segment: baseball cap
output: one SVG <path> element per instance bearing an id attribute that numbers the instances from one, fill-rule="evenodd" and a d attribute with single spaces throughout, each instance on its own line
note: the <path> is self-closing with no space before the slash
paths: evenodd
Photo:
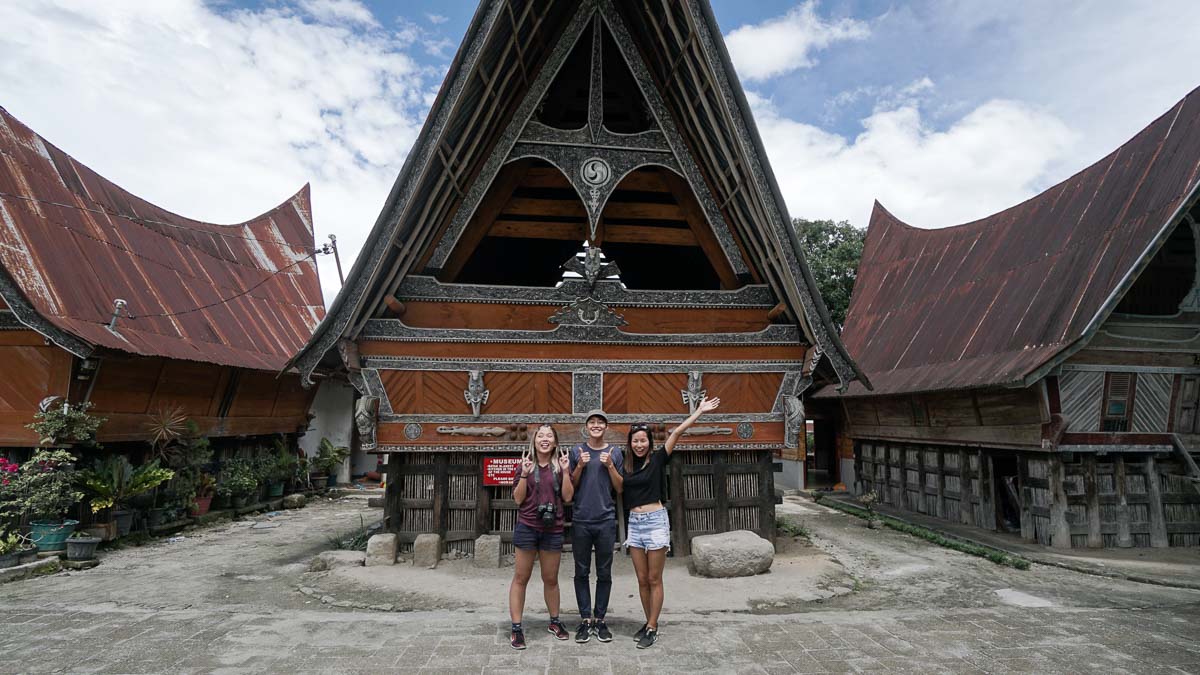
<path id="1" fill-rule="evenodd" d="M 608 421 L 608 418 L 604 411 L 600 409 L 592 409 L 587 413 L 585 417 L 585 421 L 593 417 L 599 417 L 604 420 L 607 425 Z"/>

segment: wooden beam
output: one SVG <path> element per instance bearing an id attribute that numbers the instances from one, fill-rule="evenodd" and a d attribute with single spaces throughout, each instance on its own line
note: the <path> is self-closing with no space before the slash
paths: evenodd
<path id="1" fill-rule="evenodd" d="M 454 281 L 493 223 L 509 201 L 512 194 L 530 167 L 527 162 L 515 162 L 504 167 L 500 170 L 484 198 L 456 244 L 444 267 L 441 279 L 445 281 Z"/>
<path id="2" fill-rule="evenodd" d="M 637 219 L 685 221 L 686 219 L 682 210 L 677 204 L 669 204 L 638 202 L 615 202 L 611 201 L 605 206 L 603 214 L 605 218 L 618 219 Z"/>
<path id="3" fill-rule="evenodd" d="M 500 237 L 565 240 L 582 242 L 587 237 L 587 225 L 583 223 L 530 221 L 497 220 L 489 232 L 487 236 Z M 629 243 L 694 247 L 699 245 L 692 231 L 688 229 L 645 226 L 615 225 L 608 225 L 603 228 L 603 241 L 614 243 Z M 598 239 L 601 231 L 598 227 Z"/>
<path id="4" fill-rule="evenodd" d="M 1065 492 L 1065 469 L 1062 459 L 1056 455 L 1048 458 L 1047 462 L 1049 471 L 1051 547 L 1071 549 L 1071 535 L 1070 524 L 1067 519 L 1068 505 L 1067 496 Z"/>
<path id="5" fill-rule="evenodd" d="M 1101 523 L 1100 502 L 1097 481 L 1097 462 L 1094 453 L 1083 456 L 1083 474 L 1086 503 L 1086 509 L 1088 530 L 1087 535 L 1087 547 L 1092 548 L 1103 548 L 1103 539 L 1101 529 Z"/>
<path id="6" fill-rule="evenodd" d="M 660 173 L 663 184 L 668 188 L 678 204 L 694 235 L 696 240 L 716 272 L 723 289 L 737 288 L 739 283 L 728 260 L 704 214 L 697 203 L 686 181 L 668 170 Z"/>
<path id="7" fill-rule="evenodd" d="M 1150 526 L 1150 547 L 1155 548 L 1164 548 L 1169 546 L 1169 541 L 1166 529 L 1165 514 L 1158 468 L 1155 459 L 1152 455 L 1147 457 L 1145 463 L 1147 495 L 1148 500 L 1147 504 Z"/>
<path id="8" fill-rule="evenodd" d="M 1131 548 L 1133 544 L 1130 522 L 1131 518 L 1127 498 L 1127 471 L 1124 456 L 1119 454 L 1114 457 L 1113 472 L 1114 485 L 1117 497 L 1116 517 L 1117 521 L 1117 546 L 1121 548 Z"/>
<path id="9" fill-rule="evenodd" d="M 1029 483 L 1030 478 L 1028 464 L 1029 460 L 1026 455 L 1022 454 L 1017 457 L 1019 475 L 1018 484 L 1018 493 L 1020 497 L 1020 530 L 1022 539 L 1029 541 L 1036 541 L 1036 531 L 1032 509 L 1033 499 L 1032 488 Z"/>

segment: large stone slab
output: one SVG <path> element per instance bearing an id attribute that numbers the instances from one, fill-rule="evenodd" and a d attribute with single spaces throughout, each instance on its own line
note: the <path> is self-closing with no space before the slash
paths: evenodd
<path id="1" fill-rule="evenodd" d="M 310 571 L 324 571 L 333 569 L 337 567 L 352 566 L 363 566 L 365 558 L 365 553 L 361 551 L 333 550 L 323 552 L 317 555 L 310 564 Z"/>
<path id="2" fill-rule="evenodd" d="M 480 568 L 499 568 L 501 561 L 501 537 L 498 535 L 483 535 L 475 539 L 473 565 Z"/>
<path id="3" fill-rule="evenodd" d="M 703 576 L 720 578 L 750 576 L 763 573 L 770 569 L 773 562 L 774 548 L 770 542 L 749 531 L 739 530 L 725 533 L 693 537 L 691 542 L 692 550 L 692 563 L 697 573 Z"/>
<path id="4" fill-rule="evenodd" d="M 306 504 L 307 500 L 304 494 L 295 493 L 287 495 L 283 499 L 283 509 L 296 509 L 303 508 Z"/>
<path id="5" fill-rule="evenodd" d="M 393 533 L 384 533 L 371 536 L 368 541 L 366 551 L 365 566 L 391 565 L 395 564 L 398 550 L 398 536 Z"/>
<path id="6" fill-rule="evenodd" d="M 441 557 L 442 541 L 439 534 L 426 533 L 418 535 L 414 543 L 413 554 L 413 563 L 415 567 L 436 568 Z"/>

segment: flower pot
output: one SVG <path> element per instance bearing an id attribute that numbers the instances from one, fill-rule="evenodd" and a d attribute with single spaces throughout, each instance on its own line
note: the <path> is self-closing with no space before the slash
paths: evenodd
<path id="1" fill-rule="evenodd" d="M 315 489 L 325 487 L 328 478 L 326 474 L 319 472 L 309 473 L 309 485 Z"/>
<path id="2" fill-rule="evenodd" d="M 212 509 L 222 510 L 230 508 L 232 501 L 232 496 L 228 494 L 217 494 L 213 499 Z"/>
<path id="3" fill-rule="evenodd" d="M 19 558 L 18 564 L 24 564 L 36 561 L 38 557 L 39 547 L 35 545 L 28 548 L 17 551 Z"/>
<path id="4" fill-rule="evenodd" d="M 66 540 L 67 560 L 77 561 L 90 560 L 94 558 L 96 550 L 101 540 L 99 537 L 74 537 Z"/>
<path id="5" fill-rule="evenodd" d="M 130 510 L 118 510 L 113 513 L 114 520 L 116 527 L 116 536 L 123 537 L 128 535 L 132 529 L 134 516 L 134 512 Z"/>
<path id="6" fill-rule="evenodd" d="M 284 484 L 281 480 L 280 482 L 274 482 L 269 484 L 267 496 L 273 498 L 283 497 Z"/>
<path id="7" fill-rule="evenodd" d="M 250 499 L 250 495 L 235 495 L 232 500 L 232 504 L 234 508 L 244 508 L 249 503 Z"/>
<path id="8" fill-rule="evenodd" d="M 147 513 L 147 523 L 150 528 L 158 527 L 170 521 L 170 516 L 167 508 L 152 508 Z"/>
<path id="9" fill-rule="evenodd" d="M 205 497 L 195 497 L 191 512 L 191 516 L 203 516 L 209 511 L 214 497 L 210 495 Z"/>
<path id="10" fill-rule="evenodd" d="M 65 519 L 60 522 L 46 521 L 33 521 L 29 524 L 31 529 L 30 537 L 41 551 L 62 551 L 65 547 L 65 541 L 74 530 L 79 521 L 75 520 Z"/>
<path id="11" fill-rule="evenodd" d="M 0 554 L 0 569 L 11 567 L 13 567 L 19 564 L 20 554 L 16 551 L 4 554 Z"/>
<path id="12" fill-rule="evenodd" d="M 327 477 L 326 488 L 333 488 L 337 486 L 337 474 L 329 474 Z"/>

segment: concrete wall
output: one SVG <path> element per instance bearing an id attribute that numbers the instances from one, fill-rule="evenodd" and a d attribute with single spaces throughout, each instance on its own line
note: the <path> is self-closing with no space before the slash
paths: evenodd
<path id="1" fill-rule="evenodd" d="M 310 411 L 314 416 L 310 422 L 307 433 L 299 439 L 299 444 L 309 457 L 315 455 L 322 438 L 327 438 L 336 446 L 351 447 L 353 432 L 353 419 L 354 389 L 346 382 L 338 380 L 323 380 L 319 385 Z M 351 465 L 358 458 L 353 456 L 343 466 L 338 475 L 339 482 L 349 482 L 351 473 Z M 371 468 L 374 469 L 374 457 L 371 455 Z M 360 452 L 355 454 L 364 455 Z"/>
<path id="2" fill-rule="evenodd" d="M 774 474 L 774 480 L 776 487 L 787 489 L 800 490 L 804 489 L 804 462 L 794 460 L 782 459 L 775 459 L 782 464 L 782 472 Z"/>

